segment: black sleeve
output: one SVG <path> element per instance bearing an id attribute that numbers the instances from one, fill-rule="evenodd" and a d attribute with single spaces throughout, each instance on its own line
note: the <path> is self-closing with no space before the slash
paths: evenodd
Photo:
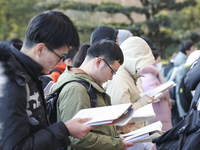
<path id="1" fill-rule="evenodd" d="M 0 150 L 8 150 L 12 149 L 17 150 L 27 150 L 31 149 L 38 150 L 55 150 L 60 147 L 67 147 L 70 143 L 69 137 L 69 132 L 67 128 L 63 122 L 59 122 L 47 127 L 42 129 L 38 129 L 38 131 L 31 135 L 31 128 L 29 122 L 28 116 L 26 111 L 27 103 L 26 98 L 27 96 L 25 87 L 12 82 L 7 84 L 4 88 L 4 95 L 0 99 Z"/>
<path id="2" fill-rule="evenodd" d="M 46 128 L 41 130 L 33 135 L 35 144 L 35 149 L 38 150 L 42 150 L 46 149 L 51 150 L 56 149 L 60 147 L 66 147 L 71 144 L 71 143 L 68 137 L 69 135 L 69 133 L 66 127 L 63 122 L 57 122 L 59 123 L 55 123 L 50 126 Z M 47 144 L 44 144 L 45 143 Z"/>
<path id="3" fill-rule="evenodd" d="M 199 75 L 200 77 L 200 70 L 199 72 L 200 68 L 200 59 L 198 59 L 198 62 L 188 71 L 184 80 L 184 82 L 189 89 L 191 90 L 195 90 L 196 87 L 200 81 Z"/>

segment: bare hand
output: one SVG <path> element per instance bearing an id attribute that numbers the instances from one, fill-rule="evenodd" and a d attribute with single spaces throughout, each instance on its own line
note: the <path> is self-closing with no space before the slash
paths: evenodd
<path id="1" fill-rule="evenodd" d="M 136 123 L 131 123 L 129 124 L 128 124 L 122 127 L 123 134 L 124 132 L 125 134 L 130 132 L 133 127 L 135 124 Z"/>
<path id="2" fill-rule="evenodd" d="M 124 148 L 124 150 L 126 150 L 126 149 L 135 145 L 135 143 L 131 143 L 123 140 Z"/>
<path id="3" fill-rule="evenodd" d="M 150 97 L 146 95 L 148 98 L 152 100 L 152 105 L 154 102 L 154 96 L 152 97 Z"/>
<path id="4" fill-rule="evenodd" d="M 70 136 L 80 139 L 82 139 L 89 131 L 94 129 L 95 128 L 94 126 L 92 127 L 87 126 L 82 123 L 84 123 L 92 119 L 90 118 L 84 118 L 86 119 L 76 118 L 78 119 L 73 119 L 66 122 L 65 123 L 65 124 L 69 131 L 70 135 Z"/>
<path id="5" fill-rule="evenodd" d="M 168 99 L 168 104 L 170 108 L 171 110 L 172 108 L 171 99 Z"/>

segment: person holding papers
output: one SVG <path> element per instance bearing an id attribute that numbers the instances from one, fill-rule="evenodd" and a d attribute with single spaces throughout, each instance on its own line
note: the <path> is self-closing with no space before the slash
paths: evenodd
<path id="1" fill-rule="evenodd" d="M 154 113 L 155 111 L 156 117 L 156 118 L 150 120 L 150 123 L 153 123 L 157 121 L 161 121 L 163 125 L 162 128 L 163 131 L 166 131 L 172 128 L 171 115 L 171 105 L 169 91 L 165 91 L 164 93 L 163 91 L 163 96 L 161 97 L 159 102 L 153 103 Z M 142 80 L 143 89 L 146 91 L 148 91 L 156 87 L 165 82 L 164 79 L 164 78 L 155 65 L 148 65 L 141 72 L 144 77 L 141 78 Z"/>
<path id="2" fill-rule="evenodd" d="M 116 75 L 114 76 L 112 81 L 108 81 L 107 85 L 105 85 L 106 93 L 108 93 L 111 97 L 111 101 L 112 105 L 126 103 L 132 103 L 135 110 L 148 104 L 152 102 L 151 98 L 147 96 L 140 97 L 138 88 L 137 87 L 137 80 L 140 78 L 142 69 L 147 65 L 155 63 L 155 61 L 150 48 L 146 42 L 141 38 L 136 36 L 133 36 L 124 41 L 120 47 L 122 49 L 124 56 L 124 62 L 122 66 L 119 69 Z M 134 129 L 142 128 L 141 127 L 145 126 L 145 125 L 144 121 L 142 124 L 135 124 Z"/>
<path id="3" fill-rule="evenodd" d="M 68 47 L 79 47 L 79 37 L 76 29 L 69 17 L 64 14 L 64 13 L 56 11 L 46 11 L 34 17 L 30 22 L 27 28 L 23 45 L 15 43 L 15 42 L 11 45 L 7 43 L 0 42 L 0 61 L 4 70 L 0 73 L 4 74 L 7 80 L 0 78 L 0 83 L 5 82 L 4 86 L 0 85 L 1 92 L 0 99 L 0 150 L 55 150 L 64 148 L 71 144 L 68 136 L 73 136 L 81 139 L 94 127 L 89 127 L 83 124 L 91 119 L 80 119 L 70 120 L 67 122 L 57 122 L 51 125 L 50 124 L 47 118 L 47 114 L 42 84 L 38 77 L 42 74 L 49 74 L 52 68 L 63 62 L 63 58 L 68 52 Z"/>
<path id="4" fill-rule="evenodd" d="M 65 121 L 69 120 L 75 116 L 79 110 L 93 107 L 91 102 L 95 102 L 95 107 L 100 107 L 104 106 L 111 105 L 109 96 L 105 92 L 101 85 L 108 80 L 112 80 L 113 76 L 116 72 L 124 60 L 123 54 L 119 46 L 114 42 L 110 40 L 103 39 L 97 42 L 90 46 L 84 44 L 82 48 L 85 46 L 89 47 L 85 59 L 79 68 L 72 68 L 68 66 L 63 74 L 62 73 L 57 82 L 51 87 L 50 94 L 55 92 L 59 88 L 66 82 L 71 81 L 77 80 L 86 82 L 94 88 L 96 95 L 96 99 L 90 99 L 87 89 L 81 84 L 77 82 L 71 82 L 65 85 L 59 95 L 57 103 L 57 121 Z M 76 138 L 70 137 L 71 141 L 71 146 L 67 149 L 74 150 L 120 150 L 124 150 L 134 145 L 134 143 L 123 141 L 123 138 L 119 136 L 118 132 L 116 130 L 115 126 L 111 125 L 99 125 L 93 130 L 88 133 L 84 138 L 80 140 Z"/>

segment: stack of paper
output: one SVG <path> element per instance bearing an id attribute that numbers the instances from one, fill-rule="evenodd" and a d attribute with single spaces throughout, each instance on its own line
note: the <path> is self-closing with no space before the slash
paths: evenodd
<path id="1" fill-rule="evenodd" d="M 155 95 L 154 98 L 154 103 L 156 103 L 160 101 L 160 99 L 163 95 L 163 93 L 159 93 Z"/>
<path id="2" fill-rule="evenodd" d="M 168 89 L 174 87 L 172 86 L 176 86 L 176 85 L 173 81 L 169 81 L 167 82 L 166 82 L 162 84 L 151 90 L 141 93 L 140 94 L 141 98 L 142 97 L 146 95 L 150 97 L 152 97 L 159 93 L 160 93 Z"/>
<path id="3" fill-rule="evenodd" d="M 162 127 L 162 123 L 159 121 L 154 123 L 139 129 L 131 132 L 127 134 L 125 134 L 121 135 L 125 138 L 124 140 L 128 142 L 142 143 L 147 142 L 151 142 L 152 140 L 153 139 L 158 137 L 162 135 L 163 133 L 163 131 L 161 131 Z"/>

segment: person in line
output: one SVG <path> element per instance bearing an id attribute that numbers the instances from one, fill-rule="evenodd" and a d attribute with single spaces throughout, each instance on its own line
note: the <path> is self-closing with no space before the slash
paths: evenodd
<path id="1" fill-rule="evenodd" d="M 114 41 L 115 43 L 119 45 L 118 38 L 118 31 L 117 29 L 113 29 L 113 28 L 106 25 L 101 25 L 103 26 L 100 26 L 93 31 L 90 38 L 90 44 L 93 44 L 98 41 L 102 39 L 106 39 Z"/>
<path id="2" fill-rule="evenodd" d="M 71 81 L 78 80 L 86 82 L 94 88 L 97 98 L 96 107 L 101 107 L 111 105 L 109 96 L 105 92 L 101 85 L 108 80 L 112 80 L 113 76 L 116 72 L 124 60 L 123 54 L 119 46 L 114 42 L 110 40 L 103 39 L 95 43 L 90 46 L 87 45 L 82 46 L 83 49 L 85 46 L 88 48 L 85 60 L 84 61 L 79 68 L 75 68 L 67 67 L 64 73 L 60 77 L 57 83 L 56 83 L 51 87 L 50 94 L 55 92 L 59 88 L 66 82 Z M 115 126 L 111 125 L 98 125 L 93 131 L 89 132 L 84 138 L 80 140 L 76 138 L 70 137 L 72 142 L 68 150 L 85 150 L 83 149 L 92 150 L 124 150 L 131 146 L 135 144 L 124 141 L 120 136 L 116 130 Z M 81 84 L 77 82 L 70 82 L 64 86 L 58 98 L 57 105 L 57 121 L 67 121 L 71 119 L 76 113 L 82 109 L 91 108 L 91 101 L 88 93 L 86 88 Z"/>
<path id="3" fill-rule="evenodd" d="M 152 51 L 155 51 L 156 49 L 156 48 L 153 43 L 151 39 L 147 37 L 144 36 L 142 37 L 141 38 L 146 41 L 147 45 L 148 44 Z"/>
<path id="4" fill-rule="evenodd" d="M 175 70 L 174 64 L 174 60 L 178 53 L 179 52 L 174 52 L 172 55 L 172 56 L 168 64 L 162 68 L 161 72 L 166 82 L 169 81 L 174 81 L 175 83 L 175 79 L 172 77 L 175 75 L 174 68 Z M 172 125 L 175 126 L 176 124 L 176 120 L 178 119 L 179 121 L 179 115 L 177 113 L 176 97 L 176 87 L 172 87 L 170 90 L 170 96 L 172 108 L 171 111 L 171 115 Z M 174 72 L 174 75 L 171 74 Z"/>
<path id="5" fill-rule="evenodd" d="M 159 102 L 153 103 L 153 108 L 156 115 L 156 117 L 155 118 L 150 120 L 149 124 L 159 121 L 161 121 L 163 126 L 162 125 L 162 130 L 165 131 L 167 131 L 172 128 L 171 115 L 171 104 L 170 97 L 168 89 L 167 91 L 163 92 L 163 96 L 161 97 Z M 144 68 L 141 73 L 144 77 L 141 77 L 143 88 L 145 92 L 151 90 L 165 82 L 164 78 L 157 67 L 156 62 L 155 64 L 149 65 Z M 156 61 L 158 58 L 159 54 L 157 51 L 153 51 L 153 54 L 157 54 L 155 55 L 154 56 Z"/>
<path id="6" fill-rule="evenodd" d="M 5 69 L 4 73 L 8 79 L 3 88 L 3 95 L 0 99 L 0 150 L 9 150 L 13 149 L 18 150 L 29 150 L 27 149 L 42 150 L 46 149 L 51 150 L 56 150 L 61 147 L 65 148 L 71 143 L 69 137 L 72 136 L 81 139 L 86 135 L 88 131 L 94 129 L 94 127 L 89 127 L 83 124 L 83 123 L 91 119 L 76 119 L 65 122 L 58 122 L 50 125 L 47 116 L 45 101 L 41 81 L 38 79 L 41 74 L 48 74 L 54 66 L 63 62 L 63 57 L 68 51 L 68 47 L 79 47 L 79 37 L 77 31 L 72 22 L 66 15 L 61 12 L 53 11 L 47 11 L 34 17 L 29 24 L 26 31 L 24 44 L 21 48 L 19 45 L 13 44 L 12 46 L 2 43 L 0 45 L 0 60 Z"/>
<path id="7" fill-rule="evenodd" d="M 151 52 L 153 53 L 156 63 L 153 65 L 157 65 L 156 66 L 160 73 L 162 69 L 161 56 L 160 52 L 159 52 L 156 50 L 155 50 Z"/>
<path id="8" fill-rule="evenodd" d="M 51 71 L 50 75 L 53 80 L 53 82 L 57 82 L 57 81 L 59 77 L 64 71 L 67 65 L 68 66 L 72 66 L 72 60 L 75 55 L 77 52 L 78 51 L 71 48 L 69 48 L 69 50 L 67 54 L 63 59 L 63 61 L 62 65 L 56 65 L 56 67 L 54 67 Z"/>
<path id="9" fill-rule="evenodd" d="M 127 38 L 134 36 L 133 35 L 130 31 L 123 29 L 118 29 L 118 33 L 117 37 L 118 35 L 118 40 L 120 46 Z"/>
<path id="10" fill-rule="evenodd" d="M 90 40 L 90 44 L 93 44 L 98 41 L 104 39 L 108 39 L 113 41 L 117 44 L 119 45 L 118 40 L 118 30 L 114 29 L 113 28 L 106 25 L 102 25 L 97 28 L 92 32 Z M 80 67 L 84 60 L 86 56 L 87 50 L 88 49 L 90 45 L 88 43 L 88 46 L 85 45 L 85 46 L 81 48 L 74 58 L 73 61 L 73 67 Z"/>
<path id="11" fill-rule="evenodd" d="M 177 108 L 178 108 L 174 115 L 177 115 L 177 118 L 176 116 L 174 122 L 175 126 L 186 114 L 186 113 L 183 109 L 180 103 L 179 92 L 179 87 L 182 79 L 185 74 L 188 70 L 188 68 L 184 66 L 185 63 L 188 57 L 192 52 L 196 50 L 195 44 L 190 40 L 186 40 L 182 42 L 179 48 L 179 51 L 174 61 L 174 65 L 176 69 L 177 67 L 179 71 L 178 72 L 175 78 L 176 86 L 176 100 Z"/>
<path id="12" fill-rule="evenodd" d="M 124 62 L 120 68 L 119 69 L 116 75 L 114 76 L 112 81 L 108 81 L 107 84 L 105 84 L 104 88 L 106 89 L 106 93 L 111 96 L 111 101 L 112 105 L 127 103 L 132 103 L 135 110 L 136 110 L 141 107 L 146 105 L 151 102 L 153 98 L 151 98 L 147 96 L 140 97 L 139 92 L 139 91 L 136 85 L 138 78 L 140 78 L 142 69 L 147 65 L 155 63 L 155 60 L 150 48 L 146 42 L 141 38 L 136 36 L 134 36 L 125 40 L 120 47 L 122 49 L 124 56 Z M 134 129 L 138 129 L 145 126 L 145 122 L 143 122 L 143 124 L 134 125 Z"/>
<path id="13" fill-rule="evenodd" d="M 191 103 L 193 98 L 195 94 L 195 89 L 194 91 L 190 91 L 190 90 L 186 85 L 184 82 L 186 75 L 187 77 L 187 72 L 183 77 L 180 84 L 179 89 L 179 93 L 180 103 L 185 112 L 186 112 L 187 114 L 190 109 Z M 188 67 L 188 71 L 193 68 L 194 65 L 196 64 L 198 59 L 199 59 L 200 55 L 200 50 L 195 50 L 197 51 L 192 52 L 188 57 L 185 64 L 184 65 L 187 69 Z"/>
<path id="14" fill-rule="evenodd" d="M 161 72 L 166 82 L 170 80 L 172 73 L 174 69 L 174 60 L 178 53 L 177 51 L 173 53 L 172 56 L 167 65 L 163 66 Z"/>
<path id="15" fill-rule="evenodd" d="M 86 56 L 88 48 L 91 46 L 89 45 L 84 45 L 83 47 L 83 44 L 78 52 L 77 52 L 72 61 L 72 66 L 76 68 L 79 68 L 83 62 Z"/>

